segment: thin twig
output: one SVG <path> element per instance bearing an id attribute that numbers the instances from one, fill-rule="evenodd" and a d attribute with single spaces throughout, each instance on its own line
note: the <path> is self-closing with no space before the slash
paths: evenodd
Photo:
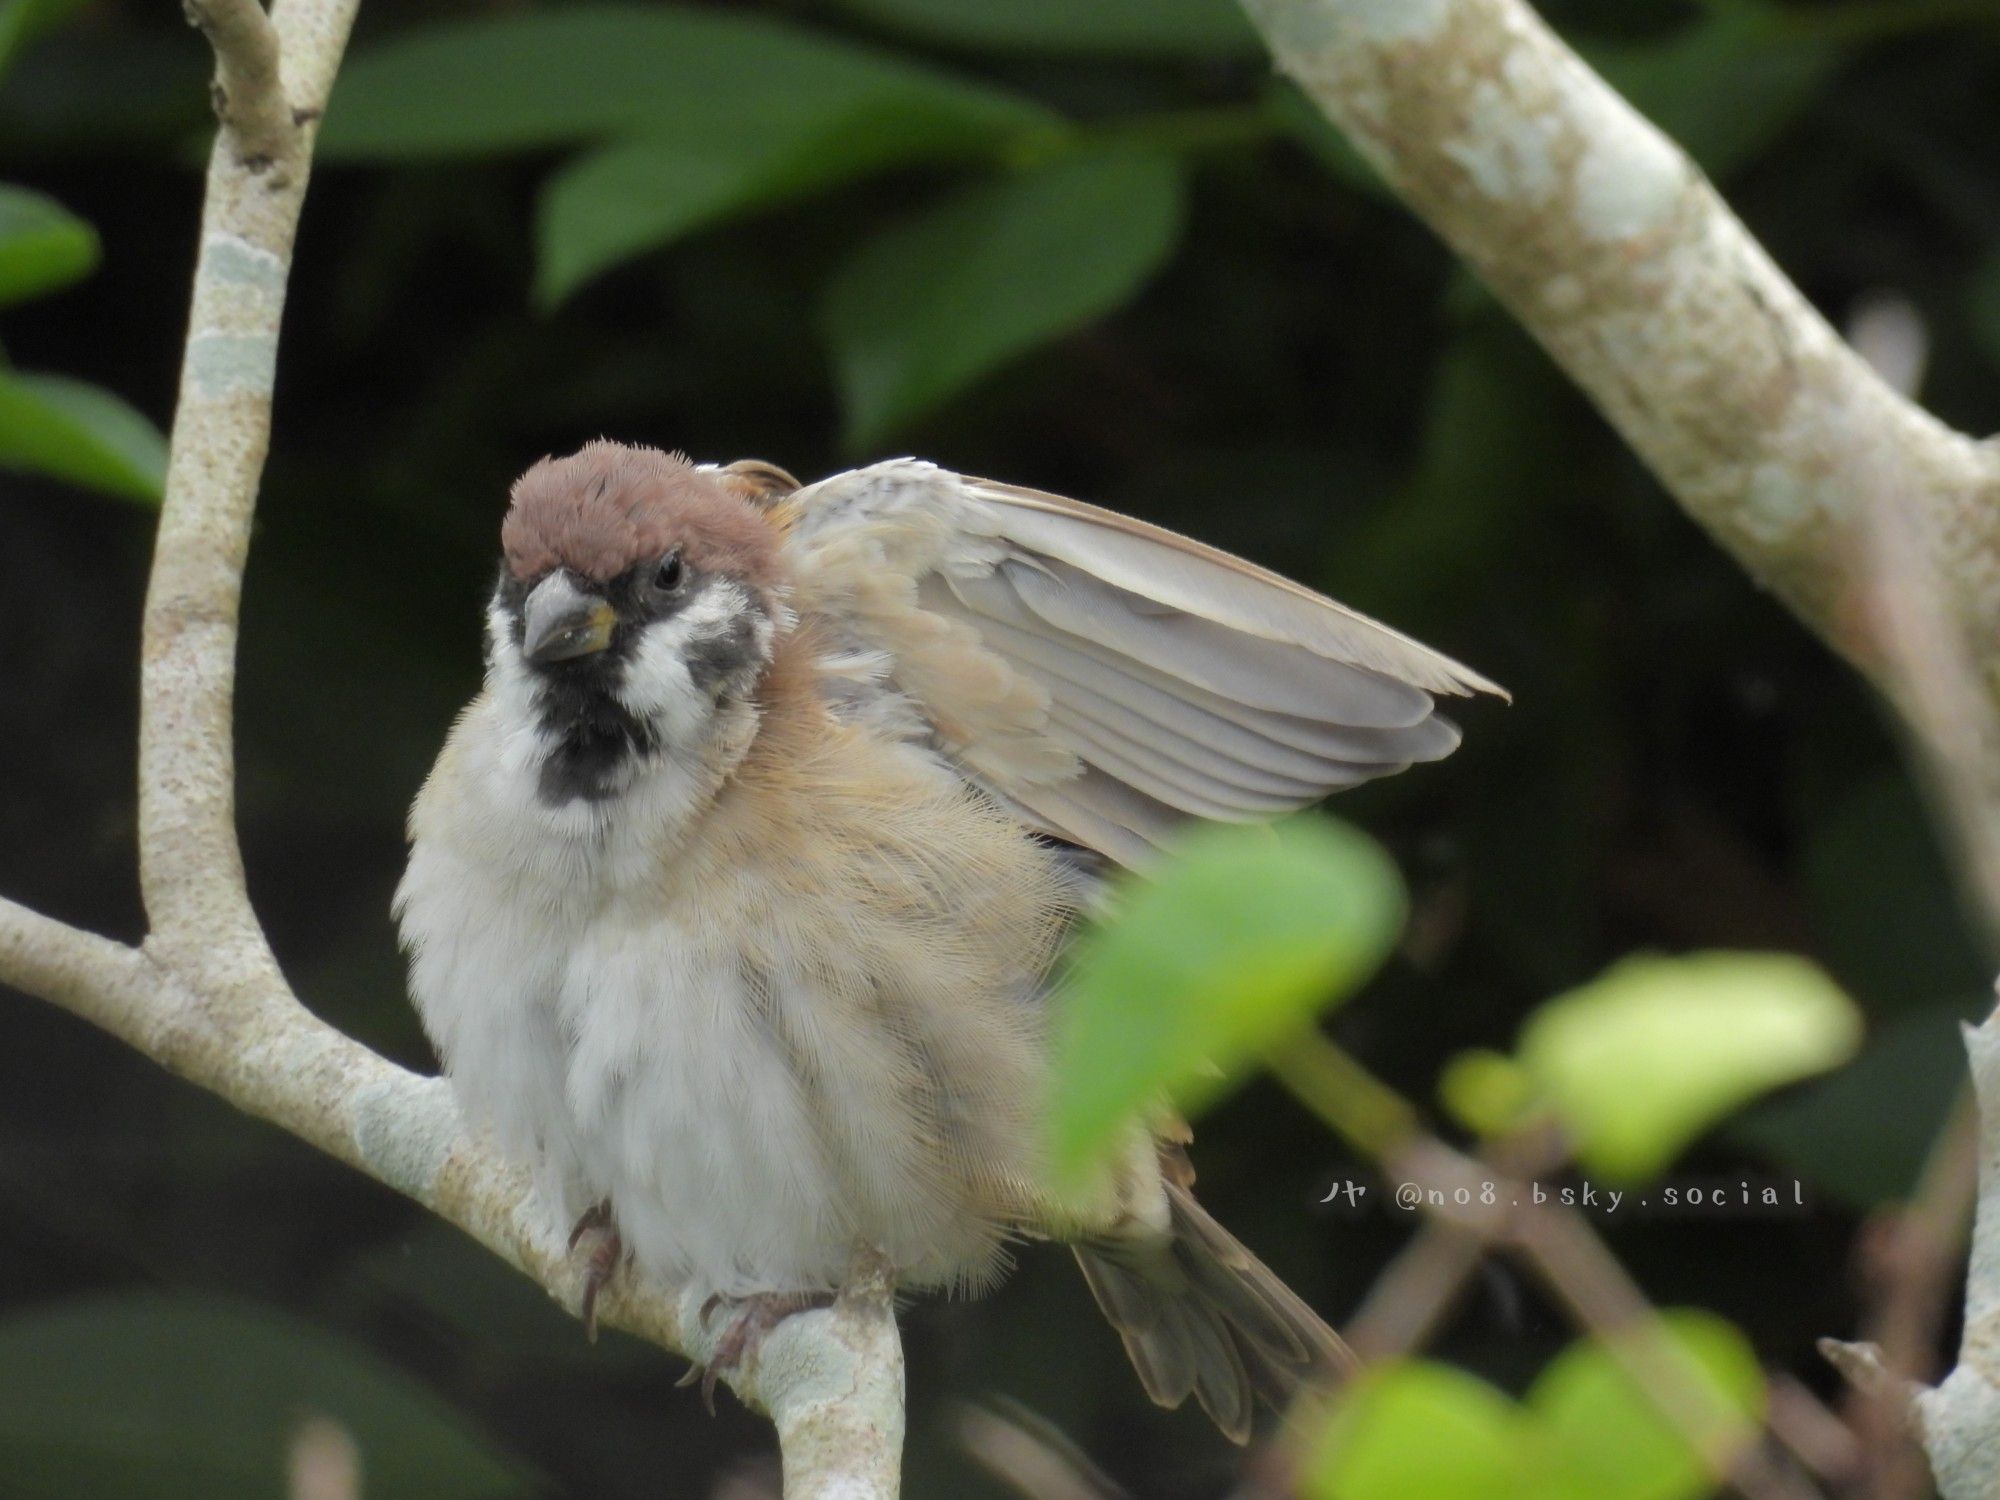
<path id="1" fill-rule="evenodd" d="M 1773 1463 L 1757 1444 L 1757 1428 L 1713 1396 L 1712 1388 L 1680 1347 L 1663 1337 L 1657 1316 L 1641 1291 L 1587 1223 L 1573 1209 L 1536 1204 L 1524 1173 L 1537 1173 L 1560 1159 L 1560 1143 L 1550 1130 L 1533 1129 L 1498 1150 L 1492 1162 L 1468 1157 L 1422 1130 L 1412 1109 L 1350 1056 L 1316 1032 L 1295 1038 L 1272 1064 L 1281 1081 L 1331 1128 L 1377 1158 L 1393 1181 L 1437 1188 L 1437 1194 L 1416 1199 L 1434 1226 L 1486 1248 L 1517 1252 L 1538 1273 L 1579 1326 L 1599 1339 L 1719 1483 L 1728 1483 L 1753 1500 L 1801 1500 L 1817 1493 L 1803 1478 Z M 1432 1271 L 1418 1284 L 1432 1299 L 1441 1294 L 1446 1280 Z M 1402 1324 L 1382 1316 L 1393 1340 L 1407 1336 Z M 1287 1430 L 1297 1444 L 1310 1425 L 1292 1422 Z"/>
<path id="2" fill-rule="evenodd" d="M 1911 1441 L 1909 1395 L 1938 1375 L 1938 1339 L 1961 1272 L 1976 1183 L 1978 1119 L 1969 1091 L 1961 1095 L 1930 1151 L 1911 1200 L 1877 1216 L 1864 1228 L 1856 1247 L 1867 1305 L 1862 1321 L 1862 1345 L 1835 1346 L 1845 1351 L 1863 1346 L 1876 1351 L 1887 1381 L 1853 1380 L 1857 1367 L 1836 1354 L 1834 1361 L 1850 1378 L 1844 1414 L 1859 1439 L 1861 1476 L 1857 1493 L 1871 1500 L 1921 1500 L 1931 1491 L 1927 1464 Z"/>
<path id="3" fill-rule="evenodd" d="M 1481 1236 L 1450 1222 L 1428 1221 L 1372 1284 L 1362 1305 L 1342 1332 L 1363 1363 L 1374 1363 L 1405 1356 L 1423 1347 L 1434 1337 L 1485 1259 L 1488 1244 Z"/>
<path id="4" fill-rule="evenodd" d="M 1796 1457 L 1808 1472 L 1824 1484 L 1837 1487 L 1850 1481 L 1861 1464 L 1860 1445 L 1853 1430 L 1819 1396 L 1790 1374 L 1778 1372 L 1769 1381 L 1767 1423 L 1784 1448 Z"/>
<path id="5" fill-rule="evenodd" d="M 995 1402 L 989 1405 L 966 1405 L 959 1414 L 957 1428 L 961 1442 L 989 1473 L 1028 1500 L 1125 1500 L 1124 1492 L 1089 1461 L 1065 1435 L 1034 1413 L 1011 1402 Z"/>
<path id="6" fill-rule="evenodd" d="M 1754 1500 L 1799 1500 L 1818 1492 L 1801 1477 L 1776 1465 L 1757 1443 L 1755 1427 L 1717 1397 L 1712 1383 L 1679 1344 L 1664 1336 L 1663 1326 L 1644 1294 L 1596 1234 L 1574 1210 L 1559 1207 L 1526 1208 L 1513 1218 L 1508 1239 L 1578 1324 L 1590 1332 L 1698 1454 L 1711 1475 Z"/>
<path id="7" fill-rule="evenodd" d="M 1378 1279 L 1344 1333 L 1359 1357 L 1368 1362 L 1410 1353 L 1430 1340 L 1483 1262 L 1492 1240 L 1492 1223 L 1477 1231 L 1455 1217 L 1432 1216 Z M 1510 1199 L 1517 1193 L 1512 1185 L 1560 1168 L 1567 1158 L 1567 1148 L 1556 1130 L 1533 1126 L 1489 1145 L 1480 1158 L 1489 1169 L 1488 1180 L 1506 1183 Z M 1418 1171 L 1435 1143 L 1425 1140 L 1412 1162 L 1391 1168 L 1402 1181 L 1408 1172 Z"/>
<path id="8" fill-rule="evenodd" d="M 209 42 L 217 64 L 211 94 L 217 118 L 232 138 L 230 143 L 241 165 L 259 172 L 270 167 L 293 146 L 294 123 L 280 74 L 280 51 L 277 33 L 258 0 L 183 0 L 185 15 Z"/>
<path id="9" fill-rule="evenodd" d="M 1872 1494 L 1891 1500 L 1922 1493 L 1923 1478 L 1905 1443 L 1912 1408 L 1932 1475 L 1951 1500 L 2000 1493 L 2000 1454 L 1989 1438 L 2000 1417 L 2000 1011 L 1967 1036 L 1979 1106 L 1968 1119 L 1963 1110 L 1935 1147 L 1910 1216 L 1896 1226 L 1893 1263 L 1877 1265 L 1877 1307 L 1870 1329 L 1885 1345 L 1824 1343 L 1866 1403 L 1857 1416 Z M 1939 822 L 1953 846 L 1970 908 L 1992 954 L 2000 958 L 2000 715 L 1991 695 L 1995 674 L 1946 589 L 1950 548 L 1939 520 L 1878 450 L 1857 439 L 1844 455 L 1860 503 L 1849 532 L 1858 592 L 1851 612 L 1874 640 L 1874 654 L 1887 665 L 1882 688 L 1902 717 Z M 1956 1368 L 1936 1390 L 1923 1386 L 1968 1200 L 1978 1203 L 1966 1290 L 1965 1328 Z M 1968 1159 L 1977 1160 L 1977 1186 L 1968 1192 Z"/>
<path id="10" fill-rule="evenodd" d="M 1879 468 L 1878 457 L 1859 450 L 1851 455 L 1851 466 L 1862 475 L 1869 502 L 1859 514 L 1851 546 L 1861 558 L 1856 613 L 1892 669 L 1883 688 L 1909 728 L 1916 760 L 1932 793 L 1940 824 L 1957 847 L 1960 869 L 1969 884 L 1973 915 L 1981 922 L 1992 951 L 2000 955 L 2000 713 L 1994 709 L 1971 640 L 1948 611 L 1940 560 L 1943 546 L 1935 521 L 1900 487 L 1899 476 Z"/>

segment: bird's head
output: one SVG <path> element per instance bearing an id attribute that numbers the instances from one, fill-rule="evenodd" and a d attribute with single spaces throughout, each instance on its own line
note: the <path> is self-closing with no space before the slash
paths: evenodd
<path id="1" fill-rule="evenodd" d="M 488 611 L 487 658 L 495 690 L 532 720 L 549 749 L 542 770 L 542 793 L 553 802 L 607 797 L 629 782 L 633 764 L 664 751 L 699 750 L 725 706 L 746 700 L 762 678 L 785 616 L 777 534 L 739 474 L 697 467 L 679 455 L 599 441 L 568 457 L 543 459 L 517 481 L 502 529 L 503 564 Z"/>

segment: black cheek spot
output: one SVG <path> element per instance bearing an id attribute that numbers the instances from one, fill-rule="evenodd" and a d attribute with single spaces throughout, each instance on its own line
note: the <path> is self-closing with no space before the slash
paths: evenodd
<path id="1" fill-rule="evenodd" d="M 754 622 L 749 616 L 738 616 L 722 630 L 692 641 L 687 648 L 686 663 L 690 678 L 697 690 L 707 693 L 737 681 L 758 661 L 759 653 Z"/>
<path id="2" fill-rule="evenodd" d="M 504 560 L 500 567 L 492 602 L 500 611 L 507 622 L 510 636 L 517 646 L 523 641 L 525 629 L 523 613 L 528 584 L 514 577 Z"/>

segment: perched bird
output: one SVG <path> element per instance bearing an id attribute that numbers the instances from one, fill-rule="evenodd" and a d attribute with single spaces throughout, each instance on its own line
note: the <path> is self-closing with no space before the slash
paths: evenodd
<path id="1" fill-rule="evenodd" d="M 715 1365 L 745 1360 L 774 1321 L 835 1291 L 859 1248 L 881 1253 L 906 1289 L 980 1290 L 1021 1237 L 1068 1240 L 1153 1400 L 1173 1407 L 1192 1393 L 1229 1437 L 1247 1437 L 1254 1393 L 1278 1401 L 1347 1357 L 1336 1334 L 1194 1201 L 1182 1126 L 1146 1133 L 1102 1190 L 1059 1201 L 1044 1185 L 1038 1127 L 1051 961 L 1107 862 L 1138 867 L 1188 818 L 1261 819 L 1450 751 L 1459 739 L 1432 696 L 1497 690 L 1468 669 L 1303 587 L 1188 539 L 1078 502 L 897 459 L 803 486 L 769 464 L 698 465 L 662 451 L 600 442 L 533 467 L 514 485 L 487 622 L 485 687 L 457 722 L 411 813 L 409 866 L 395 899 L 417 1007 L 467 1114 L 534 1169 L 548 1211 L 593 1241 L 592 1293 L 629 1255 L 651 1274 L 693 1284 L 729 1314 Z"/>

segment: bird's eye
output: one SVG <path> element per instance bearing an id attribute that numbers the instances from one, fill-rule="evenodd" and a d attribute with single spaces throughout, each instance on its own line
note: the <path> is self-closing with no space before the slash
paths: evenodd
<path id="1" fill-rule="evenodd" d="M 686 570 L 681 554 L 677 550 L 667 555 L 660 563 L 652 581 L 653 588 L 660 593 L 672 593 L 677 591 L 685 580 Z"/>

